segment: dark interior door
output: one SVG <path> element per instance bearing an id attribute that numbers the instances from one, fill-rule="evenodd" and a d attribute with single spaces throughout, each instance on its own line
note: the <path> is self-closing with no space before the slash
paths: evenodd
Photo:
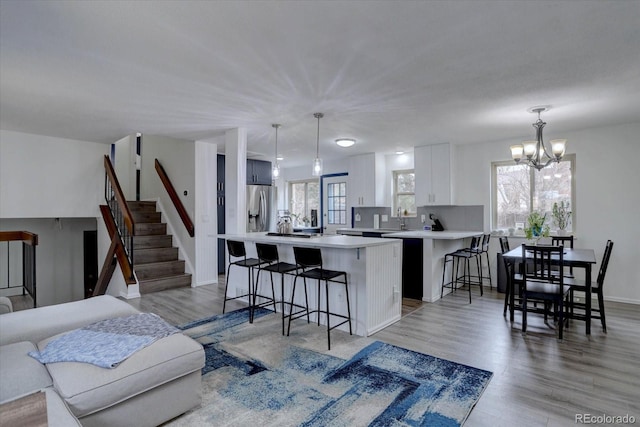
<path id="1" fill-rule="evenodd" d="M 423 294 L 423 239 L 403 239 L 402 281 L 402 294 L 403 298 L 422 300 Z"/>
<path id="2" fill-rule="evenodd" d="M 97 242 L 97 231 L 95 230 L 83 231 L 83 253 L 84 275 L 84 294 L 85 298 L 89 298 L 93 293 L 98 277 Z"/>

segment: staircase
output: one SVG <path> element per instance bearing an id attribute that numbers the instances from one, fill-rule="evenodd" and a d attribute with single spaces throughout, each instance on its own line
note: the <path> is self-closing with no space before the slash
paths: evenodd
<path id="1" fill-rule="evenodd" d="M 156 211 L 156 202 L 147 202 L 127 201 L 135 223 L 134 252 L 134 270 L 138 279 L 140 293 L 144 294 L 174 288 L 191 286 L 191 274 L 185 274 L 185 262 L 178 259 L 178 249 L 172 246 L 172 236 L 166 234 L 166 224 L 161 222 L 161 213 Z"/>

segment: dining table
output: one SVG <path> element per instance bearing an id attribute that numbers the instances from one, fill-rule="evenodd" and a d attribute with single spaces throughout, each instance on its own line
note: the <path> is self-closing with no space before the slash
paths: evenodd
<path id="1" fill-rule="evenodd" d="M 586 334 L 591 335 L 591 313 L 592 305 L 591 294 L 592 266 L 596 264 L 596 258 L 595 251 L 591 249 L 575 248 L 577 249 L 567 248 L 563 248 L 563 262 L 564 266 L 579 268 L 584 268 L 586 289 L 585 296 L 585 320 Z M 514 265 L 519 265 L 522 261 L 522 257 L 523 251 L 522 247 L 517 247 L 503 254 L 502 257 L 514 263 Z M 513 280 L 510 280 L 511 285 L 510 294 L 512 299 L 514 294 L 513 284 Z M 511 319 L 513 319 L 514 305 L 512 300 L 510 305 L 511 315 Z M 525 252 L 525 257 L 529 258 L 533 257 L 531 253 Z"/>

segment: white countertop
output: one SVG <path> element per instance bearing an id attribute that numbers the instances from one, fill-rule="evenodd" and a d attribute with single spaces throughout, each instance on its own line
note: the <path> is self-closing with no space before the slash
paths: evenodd
<path id="1" fill-rule="evenodd" d="M 353 249 L 390 244 L 398 241 L 397 239 L 381 238 L 368 238 L 356 236 L 338 235 L 329 235 L 315 236 L 307 238 L 280 236 L 268 236 L 263 232 L 257 232 L 253 233 L 227 234 L 213 235 L 216 237 L 226 239 L 254 242 L 291 245 L 307 247 L 321 247 L 343 249 Z"/>
<path id="2" fill-rule="evenodd" d="M 410 230 L 406 231 L 384 234 L 385 238 L 405 238 L 424 239 L 447 240 L 451 240 L 462 239 L 480 235 L 482 235 L 483 231 L 457 231 L 453 230 L 437 231 Z"/>

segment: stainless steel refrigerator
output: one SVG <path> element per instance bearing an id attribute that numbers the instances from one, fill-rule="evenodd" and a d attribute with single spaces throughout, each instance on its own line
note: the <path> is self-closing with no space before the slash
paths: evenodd
<path id="1" fill-rule="evenodd" d="M 270 186 L 252 185 L 247 185 L 247 190 L 246 207 L 248 212 L 247 223 L 247 232 L 260 232 L 273 231 L 272 228 L 275 228 L 275 212 L 274 208 L 275 200 L 275 187 Z"/>

